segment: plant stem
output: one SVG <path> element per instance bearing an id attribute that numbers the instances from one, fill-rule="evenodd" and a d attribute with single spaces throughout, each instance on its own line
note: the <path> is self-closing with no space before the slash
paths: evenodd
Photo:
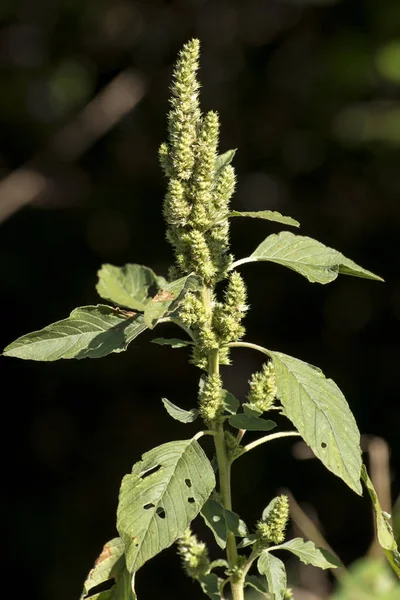
<path id="1" fill-rule="evenodd" d="M 215 433 L 214 437 L 214 441 L 218 466 L 219 480 L 219 489 L 223 506 L 228 510 L 232 510 L 231 489 L 231 463 L 227 455 L 225 440 L 225 435 L 223 421 L 217 420 L 213 424 L 212 429 Z M 227 546 L 226 548 L 229 567 L 233 571 L 238 565 L 238 555 L 235 537 L 232 532 L 227 532 Z M 219 351 L 216 349 L 210 351 L 208 359 L 208 375 L 219 375 Z M 231 579 L 232 600 L 244 600 L 243 581 L 241 577 L 239 580 Z M 211 321 L 212 315 L 212 288 L 204 286 L 203 291 L 203 300 L 206 311 Z"/>
<path id="2" fill-rule="evenodd" d="M 240 455 L 241 457 L 245 453 L 262 444 L 271 441 L 275 439 L 292 436 L 299 436 L 300 434 L 296 431 L 284 431 L 264 436 L 244 446 Z"/>

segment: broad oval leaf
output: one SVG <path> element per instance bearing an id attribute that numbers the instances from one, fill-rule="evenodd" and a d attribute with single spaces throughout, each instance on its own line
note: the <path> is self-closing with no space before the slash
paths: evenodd
<path id="1" fill-rule="evenodd" d="M 190 423 L 194 421 L 198 416 L 198 409 L 192 409 L 189 411 L 182 409 L 171 402 L 165 398 L 162 398 L 163 405 L 170 416 L 175 419 L 183 423 Z"/>
<path id="2" fill-rule="evenodd" d="M 277 549 L 287 550 L 295 555 L 305 564 L 310 564 L 321 569 L 336 568 L 343 566 L 338 559 L 331 553 L 327 550 L 322 548 L 316 547 L 314 543 L 310 541 L 305 542 L 302 538 L 295 538 L 274 548 L 274 550 Z"/>
<path id="3" fill-rule="evenodd" d="M 118 306 L 122 306 L 139 311 L 144 311 L 151 298 L 149 298 L 149 289 L 153 286 L 157 289 L 165 287 L 167 283 L 165 279 L 156 275 L 150 268 L 136 264 L 127 264 L 123 267 L 119 267 L 108 264 L 104 264 L 98 272 L 98 282 L 96 286 L 97 292 L 102 298 L 110 301 Z"/>
<path id="4" fill-rule="evenodd" d="M 296 220 L 290 217 L 283 215 L 277 211 L 263 210 L 261 211 L 247 211 L 243 212 L 237 211 L 231 211 L 228 216 L 231 217 L 246 217 L 253 218 L 262 219 L 283 224 L 298 227 L 300 226 L 300 223 Z"/>
<path id="5" fill-rule="evenodd" d="M 213 469 L 203 450 L 195 439 L 170 442 L 157 447 L 143 455 L 142 460 L 134 466 L 131 474 L 125 476 L 121 485 L 117 515 L 117 529 L 125 544 L 127 569 L 133 574 L 147 561 L 177 540 L 197 515 L 215 487 L 215 478 Z"/>
<path id="6" fill-rule="evenodd" d="M 265 575 L 268 583 L 268 591 L 274 595 L 275 600 L 283 600 L 287 586 L 286 570 L 284 564 L 281 560 L 274 556 L 265 549 L 261 554 L 257 562 L 257 567 L 260 574 Z"/>
<path id="7" fill-rule="evenodd" d="M 60 359 L 68 359 L 99 358 L 114 352 L 120 352 L 126 349 L 129 343 L 147 328 L 141 315 L 103 305 L 80 307 L 71 312 L 68 318 L 54 323 L 38 331 L 27 334 L 19 338 L 5 348 L 2 355 L 25 359 L 41 361 L 52 361 Z"/>
<path id="8" fill-rule="evenodd" d="M 362 465 L 361 476 L 364 483 L 370 496 L 375 514 L 376 530 L 378 541 L 380 545 L 384 550 L 389 563 L 396 575 L 400 578 L 400 555 L 390 522 L 390 516 L 382 510 L 376 491 L 366 469 L 365 465 Z"/>
<path id="9" fill-rule="evenodd" d="M 383 281 L 380 277 L 362 268 L 339 252 L 309 237 L 296 235 L 290 232 L 282 232 L 278 234 L 273 234 L 266 238 L 248 258 L 242 259 L 233 264 L 231 268 L 248 262 L 265 261 L 273 262 L 289 268 L 304 276 L 311 282 L 326 284 L 336 279 L 339 273 L 376 280 Z"/>
<path id="10" fill-rule="evenodd" d="M 252 416 L 248 414 L 240 413 L 233 416 L 229 418 L 229 424 L 234 427 L 238 429 L 244 429 L 250 431 L 269 431 L 276 427 L 276 423 L 271 420 L 265 420 L 256 416 Z"/>
<path id="11" fill-rule="evenodd" d="M 358 494 L 362 493 L 360 481 L 361 463 L 360 435 L 357 425 L 344 396 L 333 380 L 327 379 L 320 369 L 300 360 L 278 352 L 273 352 L 267 351 L 274 363 L 277 386 L 277 396 L 283 405 L 284 413 L 293 423 L 305 441 L 328 469 L 341 478 Z"/>
<path id="12" fill-rule="evenodd" d="M 131 576 L 126 569 L 124 556 L 125 546 L 123 542 L 120 538 L 115 538 L 105 544 L 101 553 L 95 563 L 94 567 L 89 573 L 84 585 L 80 600 L 88 599 L 93 600 L 134 600 L 135 597 L 132 590 Z M 97 588 L 105 590 L 96 593 Z"/>
<path id="13" fill-rule="evenodd" d="M 235 513 L 224 508 L 220 503 L 213 499 L 209 499 L 202 508 L 201 514 L 205 522 L 212 531 L 218 545 L 223 549 L 226 547 L 228 531 L 232 533 L 237 537 L 245 537 L 248 533 L 247 527 L 244 521 Z"/>
<path id="14" fill-rule="evenodd" d="M 157 324 L 159 320 L 173 313 L 177 308 L 187 292 L 191 290 L 198 289 L 199 285 L 199 281 L 197 277 L 193 275 L 188 275 L 165 285 L 149 302 L 146 306 L 144 313 L 145 324 L 151 329 Z"/>

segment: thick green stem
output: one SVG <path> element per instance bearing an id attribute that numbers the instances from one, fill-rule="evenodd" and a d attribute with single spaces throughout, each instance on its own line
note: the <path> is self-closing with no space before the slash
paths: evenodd
<path id="1" fill-rule="evenodd" d="M 225 436 L 223 422 L 217 420 L 212 426 L 214 437 L 219 477 L 219 489 L 223 506 L 228 510 L 232 510 L 231 489 L 231 464 L 226 451 Z M 237 550 L 235 537 L 232 532 L 228 532 L 227 537 L 227 557 L 229 566 L 232 572 L 237 568 L 239 559 Z M 244 600 L 243 579 L 236 579 L 234 574 L 231 581 L 232 600 Z M 219 352 L 216 348 L 215 350 L 210 351 L 208 361 L 208 371 L 209 375 L 214 375 L 219 374 Z M 212 314 L 212 289 L 206 286 L 203 290 L 203 300 L 207 313 L 211 320 Z"/>

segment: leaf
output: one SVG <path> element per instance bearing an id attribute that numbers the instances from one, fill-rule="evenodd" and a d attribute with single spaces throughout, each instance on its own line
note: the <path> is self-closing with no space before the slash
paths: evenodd
<path id="1" fill-rule="evenodd" d="M 218 175 L 224 167 L 231 163 L 235 155 L 236 151 L 236 149 L 232 149 L 218 156 L 215 163 L 215 174 Z"/>
<path id="2" fill-rule="evenodd" d="M 3 354 L 7 356 L 40 361 L 53 361 L 63 358 L 68 359 L 99 358 L 114 352 L 120 352 L 126 349 L 129 343 L 147 328 L 142 316 L 135 313 L 124 311 L 103 305 L 80 307 L 72 311 L 68 318 L 52 324 L 41 330 L 22 336 L 5 348 Z"/>
<path id="3" fill-rule="evenodd" d="M 257 534 L 249 534 L 249 535 L 245 537 L 241 540 L 237 546 L 238 549 L 246 547 L 255 543 L 257 539 Z"/>
<path id="4" fill-rule="evenodd" d="M 81 596 L 81 600 L 88 598 L 91 600 L 134 600 L 134 596 L 131 588 L 131 577 L 126 569 L 125 564 L 124 552 L 125 548 L 123 541 L 119 538 L 115 538 L 104 545 L 102 552 L 96 561 L 94 568 L 90 571 L 85 582 Z M 104 590 L 96 593 L 96 589 Z"/>
<path id="5" fill-rule="evenodd" d="M 269 596 L 268 591 L 267 580 L 266 582 L 265 578 L 258 577 L 254 575 L 247 575 L 245 579 L 244 586 L 250 586 L 257 590 L 261 594 Z"/>
<path id="6" fill-rule="evenodd" d="M 177 338 L 167 338 L 169 339 L 161 338 L 156 338 L 152 340 L 151 339 L 152 343 L 155 343 L 159 345 L 166 345 L 170 346 L 175 349 L 188 346 L 193 344 L 193 342 L 189 341 L 182 340 Z"/>
<path id="7" fill-rule="evenodd" d="M 224 390 L 223 389 L 224 393 L 223 401 L 225 405 L 225 411 L 231 414 L 235 414 L 239 408 L 240 404 L 239 400 L 231 393 L 226 390 Z"/>
<path id="8" fill-rule="evenodd" d="M 247 416 L 257 417 L 263 414 L 263 411 L 258 408 L 255 404 L 249 403 L 243 403 L 242 407 L 243 407 L 244 414 L 249 415 Z"/>
<path id="9" fill-rule="evenodd" d="M 232 532 L 236 537 L 243 537 L 247 535 L 247 527 L 243 520 L 235 513 L 224 508 L 220 503 L 213 499 L 209 499 L 202 508 L 201 514 L 206 524 L 212 531 L 218 545 L 223 549 L 226 547 L 227 536 L 228 532 Z"/>
<path id="10" fill-rule="evenodd" d="M 198 578 L 198 580 L 204 593 L 213 600 L 220 600 L 221 596 L 220 593 L 219 584 L 220 580 L 217 575 L 213 573 L 209 573 Z"/>
<path id="11" fill-rule="evenodd" d="M 176 310 L 187 292 L 187 291 L 197 289 L 199 285 L 199 281 L 198 278 L 192 275 L 188 275 L 165 285 L 151 300 L 146 306 L 144 313 L 144 319 L 147 326 L 151 329 L 155 326 L 160 319 Z"/>
<path id="12" fill-rule="evenodd" d="M 102 298 L 110 301 L 119 306 L 124 306 L 139 311 L 144 311 L 147 304 L 152 300 L 149 296 L 149 291 L 150 287 L 154 286 L 158 289 L 166 286 L 168 282 L 162 277 L 158 277 L 150 268 L 136 264 L 127 264 L 122 267 L 117 267 L 110 264 L 104 264 L 98 272 L 99 279 L 96 288 L 98 293 Z"/>
<path id="13" fill-rule="evenodd" d="M 278 549 L 287 550 L 294 554 L 305 564 L 309 564 L 322 569 L 335 568 L 343 566 L 338 559 L 331 553 L 327 550 L 322 548 L 316 547 L 314 543 L 310 541 L 306 542 L 300 538 L 295 538 L 276 547 L 274 549 Z"/>
<path id="14" fill-rule="evenodd" d="M 231 211 L 228 216 L 231 217 L 246 217 L 262 219 L 271 221 L 287 225 L 291 225 L 297 227 L 301 226 L 299 222 L 291 217 L 285 216 L 276 211 L 265 210 L 261 211 L 247 211 L 243 212 L 235 211 Z"/>
<path id="15" fill-rule="evenodd" d="M 285 567 L 282 561 L 271 554 L 265 549 L 261 554 L 257 562 L 257 567 L 260 574 L 265 575 L 268 583 L 268 591 L 274 595 L 275 600 L 283 600 L 287 585 L 287 581 Z"/>
<path id="16" fill-rule="evenodd" d="M 277 388 L 277 396 L 284 408 L 284 413 L 293 423 L 305 441 L 328 469 L 338 476 L 358 494 L 362 493 L 360 481 L 361 461 L 360 436 L 356 422 L 342 393 L 333 380 L 327 379 L 320 369 L 300 360 L 278 352 L 267 351 L 274 363 Z"/>
<path id="17" fill-rule="evenodd" d="M 183 423 L 190 423 L 194 421 L 198 416 L 198 409 L 192 409 L 189 411 L 182 409 L 171 402 L 165 398 L 162 398 L 162 401 L 166 410 L 171 417 Z"/>
<path id="18" fill-rule="evenodd" d="M 304 276 L 311 282 L 326 284 L 336 279 L 339 273 L 376 280 L 383 281 L 380 277 L 364 269 L 332 248 L 327 247 L 312 238 L 296 235 L 290 232 L 282 232 L 278 234 L 273 234 L 266 238 L 248 258 L 239 260 L 236 264 L 243 264 L 248 262 L 267 261 L 273 262 L 289 268 Z"/>
<path id="19" fill-rule="evenodd" d="M 399 600 L 400 596 L 400 585 L 393 576 L 386 562 L 380 558 L 374 558 L 366 557 L 352 564 L 349 569 L 340 579 L 339 587 L 331 597 L 331 600 Z"/>
<path id="20" fill-rule="evenodd" d="M 243 429 L 251 431 L 269 431 L 276 427 L 276 423 L 271 420 L 265 420 L 255 416 L 247 415 L 249 414 L 240 413 L 233 416 L 229 418 L 229 424 L 234 427 L 238 429 Z"/>
<path id="21" fill-rule="evenodd" d="M 124 477 L 121 485 L 117 515 L 117 529 L 125 544 L 127 569 L 131 573 L 136 572 L 147 561 L 177 540 L 197 515 L 215 487 L 215 476 L 209 461 L 196 439 L 169 442 L 157 447 L 144 454 L 141 461 L 133 466 L 132 473 Z"/>
<path id="22" fill-rule="evenodd" d="M 390 515 L 383 511 L 380 504 L 376 491 L 366 469 L 365 465 L 362 465 L 361 472 L 361 477 L 367 489 L 370 496 L 375 514 L 376 529 L 378 541 L 380 545 L 384 550 L 388 561 L 393 570 L 400 579 L 400 554 L 392 529 L 390 522 Z"/>

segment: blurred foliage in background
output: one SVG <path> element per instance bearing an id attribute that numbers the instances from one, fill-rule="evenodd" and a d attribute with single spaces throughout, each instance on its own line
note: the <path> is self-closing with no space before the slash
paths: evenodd
<path id="1" fill-rule="evenodd" d="M 337 249 L 387 280 L 385 285 L 342 278 L 330 286 L 310 288 L 298 275 L 273 265 L 246 267 L 252 311 L 246 323 L 250 339 L 317 364 L 342 387 L 363 432 L 385 437 L 391 449 L 393 497 L 398 495 L 400 475 L 399 345 L 400 293 L 399 258 L 400 204 L 400 0 L 83 0 L 0 0 L 0 254 L 2 347 L 22 334 L 67 316 L 73 307 L 98 302 L 94 286 L 101 262 L 145 264 L 165 275 L 171 259 L 160 211 L 165 186 L 157 161 L 157 147 L 165 137 L 167 104 L 172 64 L 180 47 L 193 35 L 202 42 L 202 107 L 219 110 L 222 122 L 221 151 L 237 146 L 238 189 L 233 202 L 237 210 L 273 209 L 298 218 L 303 233 Z M 149 345 L 150 333 L 125 353 L 101 360 L 40 364 L 4 360 L 1 365 L 3 407 L 3 478 L 2 513 L 5 518 L 8 580 L 19 580 L 23 568 L 24 588 L 31 600 L 68 600 L 79 597 L 84 578 L 105 541 L 113 537 L 119 481 L 144 451 L 157 444 L 191 435 L 190 427 L 169 421 L 160 401 L 161 395 L 188 409 L 193 405 L 199 373 L 186 363 L 185 351 Z M 347 565 L 364 555 L 373 533 L 369 501 L 356 496 L 314 461 L 296 461 L 290 440 L 262 447 L 235 468 L 234 509 L 253 524 L 271 496 L 282 487 L 289 488 L 301 504 L 311 507 L 328 541 Z M 197 589 L 184 578 L 172 549 L 145 566 L 137 585 L 140 599 L 175 598 L 196 597 Z M 223 372 L 227 386 L 243 399 L 251 373 L 261 365 L 256 355 L 238 349 L 235 365 Z M 274 227 L 264 223 L 248 223 L 245 236 L 240 222 L 233 222 L 233 247 L 237 258 L 249 253 Z M 246 484 L 248 469 L 256 469 L 251 487 Z M 337 593 L 338 600 L 354 598 L 350 592 Z"/>

